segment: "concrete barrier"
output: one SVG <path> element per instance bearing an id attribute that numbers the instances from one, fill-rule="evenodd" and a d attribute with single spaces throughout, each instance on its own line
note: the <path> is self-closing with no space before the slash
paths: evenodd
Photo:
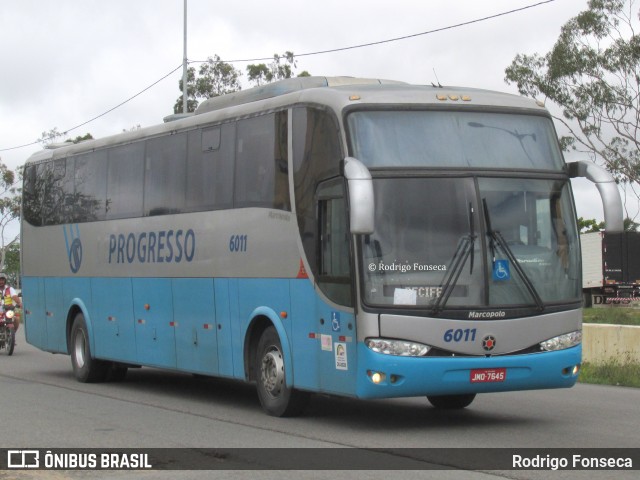
<path id="1" fill-rule="evenodd" d="M 640 363 L 640 326 L 634 326 L 603 324 L 595 324 L 583 323 L 583 351 L 582 356 L 583 362 L 600 363 L 615 359 L 624 364 L 630 362 Z"/>

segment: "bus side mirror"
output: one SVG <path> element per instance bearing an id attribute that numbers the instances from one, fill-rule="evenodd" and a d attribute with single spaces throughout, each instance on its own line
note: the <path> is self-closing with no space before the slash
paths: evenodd
<path id="1" fill-rule="evenodd" d="M 344 161 L 344 175 L 347 180 L 349 201 L 350 217 L 350 229 L 352 234 L 372 234 L 374 231 L 374 199 L 372 178 L 370 173 L 366 166 L 358 160 L 352 157 L 347 157 Z"/>
<path id="2" fill-rule="evenodd" d="M 567 163 L 570 178 L 585 177 L 596 185 L 602 199 L 605 223 L 605 230 L 612 233 L 624 231 L 623 214 L 622 204 L 619 192 L 615 180 L 607 170 L 590 161 L 580 161 Z"/>

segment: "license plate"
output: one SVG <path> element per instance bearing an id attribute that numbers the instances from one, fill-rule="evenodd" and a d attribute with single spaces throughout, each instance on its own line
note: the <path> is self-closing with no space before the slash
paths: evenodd
<path id="1" fill-rule="evenodd" d="M 475 369 L 471 370 L 470 375 L 470 383 L 482 383 L 503 382 L 506 378 L 506 368 L 496 368 L 492 369 Z"/>

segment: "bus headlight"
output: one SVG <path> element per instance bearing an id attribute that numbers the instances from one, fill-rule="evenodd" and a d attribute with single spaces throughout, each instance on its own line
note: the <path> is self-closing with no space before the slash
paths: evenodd
<path id="1" fill-rule="evenodd" d="M 581 343 L 582 339 L 582 330 L 576 331 L 561 335 L 548 340 L 544 341 L 540 343 L 540 347 L 544 350 L 549 351 L 555 351 L 570 348 L 577 345 Z"/>
<path id="2" fill-rule="evenodd" d="M 398 340 L 378 338 L 371 338 L 364 341 L 368 348 L 375 352 L 389 355 L 404 356 L 425 356 L 431 347 L 420 343 Z"/>

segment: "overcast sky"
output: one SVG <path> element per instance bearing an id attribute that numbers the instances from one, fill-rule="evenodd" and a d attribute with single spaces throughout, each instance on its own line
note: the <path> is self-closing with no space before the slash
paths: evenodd
<path id="1" fill-rule="evenodd" d="M 12 169 L 21 164 L 41 146 L 7 149 L 39 140 L 42 132 L 57 128 L 61 133 L 104 113 L 164 77 L 183 62 L 183 0 L 0 0 L 0 159 Z M 195 61 L 217 54 L 225 61 L 270 57 L 288 50 L 301 54 L 374 42 L 441 29 L 537 4 L 542 0 L 325 0 L 321 2 L 301 0 L 246 0 L 242 1 L 188 0 L 188 59 Z M 504 70 L 518 53 L 546 53 L 556 41 L 562 25 L 587 7 L 587 0 L 557 0 L 495 18 L 380 45 L 334 53 L 299 57 L 297 71 L 307 70 L 313 75 L 385 78 L 420 84 L 439 81 L 443 85 L 467 86 L 517 93 L 516 88 L 504 82 Z M 138 125 L 144 127 L 156 124 L 172 111 L 182 73 L 181 68 L 135 99 L 94 121 L 72 131 L 65 138 L 91 133 L 95 137 L 110 135 Z M 598 192 L 592 185 L 574 184 L 578 216 L 603 219 Z M 245 73 L 246 61 L 234 65 Z M 242 86 L 249 88 L 245 74 Z"/>

